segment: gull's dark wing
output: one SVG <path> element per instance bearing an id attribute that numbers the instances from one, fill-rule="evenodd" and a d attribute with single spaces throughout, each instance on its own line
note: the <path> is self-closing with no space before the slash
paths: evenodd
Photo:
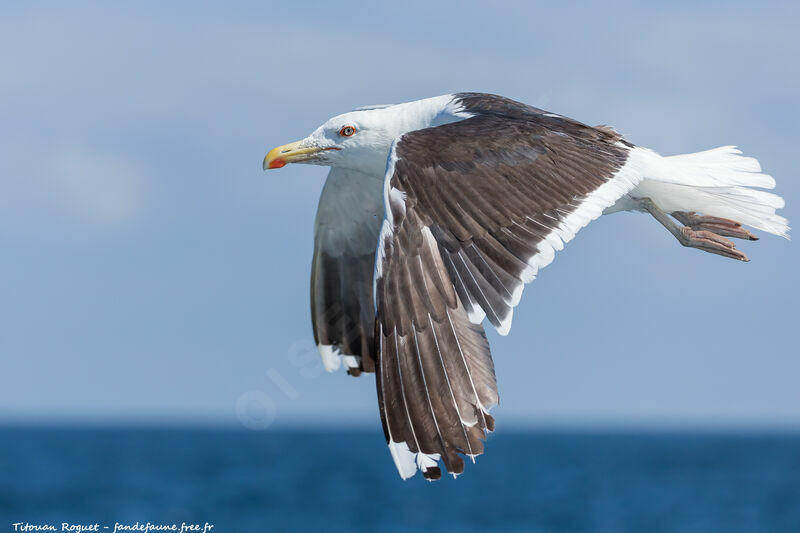
<path id="1" fill-rule="evenodd" d="M 640 178 L 636 169 L 626 164 L 630 147 L 610 129 L 592 127 L 502 98 L 478 94 L 461 94 L 461 103 L 473 116 L 462 121 L 407 133 L 394 142 L 385 179 L 386 216 L 379 239 L 375 279 L 378 398 L 387 441 L 401 476 L 407 478 L 421 469 L 428 479 L 440 477 L 439 458 L 453 475 L 464 471 L 463 455 L 474 457 L 483 451 L 482 440 L 495 423 L 487 411 L 499 401 L 492 360 L 481 322 L 485 316 L 504 335 L 510 327 L 513 307 L 518 303 L 524 283 L 532 280 L 574 234 L 633 188 Z"/>
<path id="2" fill-rule="evenodd" d="M 315 244 L 311 277 L 311 312 L 315 340 L 320 350 L 326 370 L 333 371 L 340 367 L 343 361 L 350 374 L 357 375 L 362 371 L 374 372 L 374 318 L 373 283 L 374 261 L 378 235 L 383 217 L 382 177 L 374 177 L 352 170 L 332 168 L 329 174 L 320 198 L 315 223 Z"/>

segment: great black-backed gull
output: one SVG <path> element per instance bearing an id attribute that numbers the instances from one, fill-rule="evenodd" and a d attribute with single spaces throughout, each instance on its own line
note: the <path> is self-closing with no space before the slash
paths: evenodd
<path id="1" fill-rule="evenodd" d="M 756 240 L 743 225 L 787 237 L 788 221 L 774 212 L 785 204 L 779 196 L 754 188 L 774 188 L 774 178 L 761 173 L 760 164 L 731 145 L 693 154 L 663 157 L 651 150 L 635 146 L 609 127 L 594 127 L 499 96 L 480 93 L 458 93 L 394 105 L 365 107 L 330 119 L 303 140 L 274 148 L 264 157 L 263 169 L 279 168 L 289 163 L 308 163 L 331 167 L 318 207 L 311 284 L 312 327 L 325 366 L 330 372 L 344 364 L 351 375 L 375 371 L 381 417 L 389 448 L 400 475 L 407 479 L 420 469 L 428 480 L 440 478 L 439 459 L 454 476 L 464 471 L 464 455 L 473 459 L 483 452 L 484 432 L 495 430 L 490 410 L 498 401 L 494 368 L 482 323 L 485 318 L 505 336 L 524 287 L 582 227 L 603 214 L 626 210 L 648 212 L 684 245 L 746 262 L 747 258 L 727 237 Z"/>

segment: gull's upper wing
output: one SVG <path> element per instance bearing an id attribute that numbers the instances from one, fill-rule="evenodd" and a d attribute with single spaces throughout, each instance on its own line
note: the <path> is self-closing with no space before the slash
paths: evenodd
<path id="1" fill-rule="evenodd" d="M 420 468 L 427 478 L 439 478 L 438 459 L 442 459 L 448 471 L 456 475 L 464 470 L 462 454 L 473 457 L 483 452 L 484 431 L 494 429 L 489 410 L 498 400 L 493 364 L 481 322 L 484 316 L 505 335 L 510 327 L 513 307 L 518 303 L 524 283 L 532 280 L 574 234 L 633 188 L 640 178 L 635 165 L 626 164 L 630 147 L 608 128 L 595 128 L 513 102 L 485 98 L 467 107 L 474 117 L 455 123 L 409 132 L 394 142 L 384 183 L 386 215 L 380 234 L 375 278 L 378 395 L 385 435 L 401 477 L 410 477 Z"/>
<path id="2" fill-rule="evenodd" d="M 322 191 L 315 222 L 315 243 L 311 279 L 311 306 L 314 335 L 326 368 L 330 371 L 339 368 L 343 358 L 350 374 L 357 375 L 363 370 L 374 371 L 374 305 L 372 293 L 375 251 L 383 213 L 381 177 L 374 177 L 352 170 L 332 168 Z"/>

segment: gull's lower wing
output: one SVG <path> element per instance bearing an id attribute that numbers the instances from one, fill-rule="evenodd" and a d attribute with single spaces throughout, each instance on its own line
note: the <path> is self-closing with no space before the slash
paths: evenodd
<path id="1" fill-rule="evenodd" d="M 326 368 L 330 371 L 338 369 L 343 361 L 350 374 L 357 375 L 362 371 L 374 371 L 374 304 L 372 291 L 375 253 L 378 235 L 383 217 L 383 200 L 381 194 L 380 177 L 374 177 L 352 170 L 332 168 L 321 194 L 315 222 L 315 244 L 311 277 L 311 310 L 314 335 Z"/>
<path id="2" fill-rule="evenodd" d="M 418 468 L 429 478 L 439 478 L 439 458 L 453 475 L 462 472 L 465 464 L 459 455 L 480 455 L 485 431 L 494 429 L 488 411 L 498 400 L 492 360 L 481 324 L 485 316 L 503 335 L 509 331 L 513 309 L 519 301 L 523 287 L 577 232 L 640 182 L 640 172 L 627 160 L 630 147 L 608 128 L 594 128 L 498 97 L 466 94 L 460 97 L 471 119 L 407 133 L 394 142 L 384 183 L 386 216 L 379 239 L 375 279 L 378 396 L 387 442 L 402 478 L 412 476 Z"/>

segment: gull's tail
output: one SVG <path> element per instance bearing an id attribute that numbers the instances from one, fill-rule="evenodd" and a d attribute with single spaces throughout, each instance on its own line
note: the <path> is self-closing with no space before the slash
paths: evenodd
<path id="1" fill-rule="evenodd" d="M 701 152 L 665 157 L 646 149 L 634 148 L 644 163 L 643 168 L 644 179 L 629 195 L 635 198 L 650 198 L 661 210 L 669 213 L 678 212 L 696 212 L 715 217 L 729 219 L 754 228 L 788 238 L 789 227 L 787 219 L 777 214 L 775 210 L 784 207 L 785 202 L 780 196 L 760 189 L 771 189 L 775 187 L 775 181 L 771 176 L 761 173 L 760 163 L 754 158 L 742 156 L 740 151 L 734 146 L 725 146 Z"/>

